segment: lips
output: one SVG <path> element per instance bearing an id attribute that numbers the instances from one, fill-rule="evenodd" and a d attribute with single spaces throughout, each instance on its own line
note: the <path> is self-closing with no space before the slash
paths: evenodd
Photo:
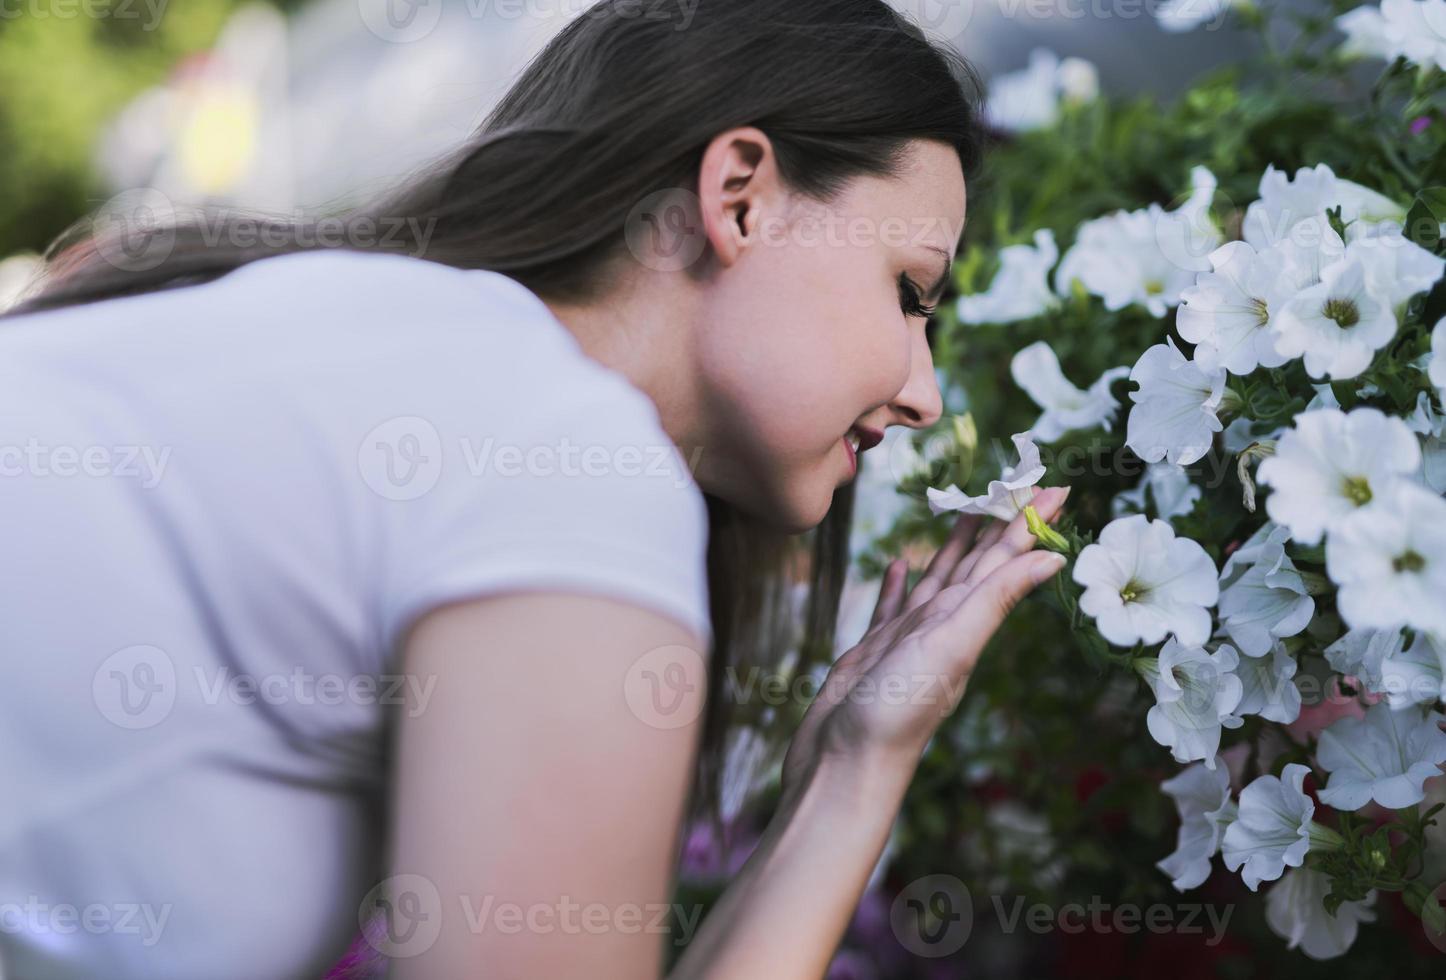
<path id="1" fill-rule="evenodd" d="M 858 450 L 860 454 L 878 445 L 884 438 L 883 433 L 876 430 L 856 425 L 850 431 L 850 435 L 856 436 L 858 441 Z"/>

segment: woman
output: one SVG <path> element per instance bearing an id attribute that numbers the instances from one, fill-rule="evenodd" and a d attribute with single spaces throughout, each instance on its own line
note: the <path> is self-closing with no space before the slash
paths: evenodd
<path id="1" fill-rule="evenodd" d="M 0 894 L 26 907 L 0 935 L 8 977 L 313 977 L 324 971 L 372 909 L 387 914 L 383 946 L 395 977 L 659 977 L 664 966 L 656 911 L 668 901 L 689 790 L 709 802 L 728 714 L 726 672 L 783 653 L 787 542 L 804 531 L 816 538 L 805 648 L 831 648 L 856 460 L 892 425 L 927 428 L 942 415 L 925 323 L 946 285 L 982 143 L 970 73 L 876 0 L 703 0 L 687 12 L 607 0 L 571 22 L 527 69 L 468 146 L 391 197 L 345 216 L 340 243 L 319 223 L 246 226 L 235 214 L 146 229 L 110 225 L 53 261 L 47 287 L 0 331 L 4 512 L 12 558 L 0 602 L 12 653 L 0 703 Z M 781 804 L 761 843 L 668 976 L 817 978 L 840 940 L 926 742 L 955 705 L 980 650 L 1016 601 L 1060 568 L 1023 527 L 963 518 L 912 590 L 903 560 L 889 566 L 868 635 L 837 662 L 788 747 Z M 1049 489 L 1035 503 L 1052 520 L 1065 494 Z"/>

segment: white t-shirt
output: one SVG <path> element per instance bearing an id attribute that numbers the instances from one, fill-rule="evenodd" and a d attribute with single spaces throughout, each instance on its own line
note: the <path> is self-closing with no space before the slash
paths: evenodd
<path id="1" fill-rule="evenodd" d="M 544 588 L 618 597 L 673 617 L 712 642 L 706 587 L 707 505 L 681 454 L 664 433 L 653 402 L 620 374 L 591 360 L 536 295 L 510 277 L 389 255 L 319 252 L 264 259 L 208 284 L 0 321 L 0 650 L 0 963 L 7 978 L 317 979 L 358 929 L 360 902 L 382 875 L 388 706 L 402 703 L 396 642 L 422 613 L 445 602 L 506 590 Z"/>

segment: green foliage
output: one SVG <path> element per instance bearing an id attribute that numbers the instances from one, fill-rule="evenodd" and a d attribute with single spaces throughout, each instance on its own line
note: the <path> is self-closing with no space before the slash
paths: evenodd
<path id="1" fill-rule="evenodd" d="M 102 203 L 104 193 L 96 178 L 93 161 L 98 135 L 106 123 L 143 89 L 163 82 L 182 58 L 208 49 L 241 0 L 154 3 L 96 0 L 88 3 L 16 4 L 0 20 L 0 185 L 7 191 L 0 199 L 0 259 L 20 250 L 42 251 L 57 234 Z M 286 9 L 300 5 L 294 1 L 275 4 Z"/>

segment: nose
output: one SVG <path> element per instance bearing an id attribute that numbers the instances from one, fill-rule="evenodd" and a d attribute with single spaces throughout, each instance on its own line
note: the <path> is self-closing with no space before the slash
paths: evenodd
<path id="1" fill-rule="evenodd" d="M 926 429 L 937 423 L 943 416 L 943 399 L 939 388 L 931 349 L 924 331 L 919 329 L 912 351 L 910 372 L 904 387 L 889 404 L 891 418 L 889 424 L 907 426 L 917 429 Z"/>

